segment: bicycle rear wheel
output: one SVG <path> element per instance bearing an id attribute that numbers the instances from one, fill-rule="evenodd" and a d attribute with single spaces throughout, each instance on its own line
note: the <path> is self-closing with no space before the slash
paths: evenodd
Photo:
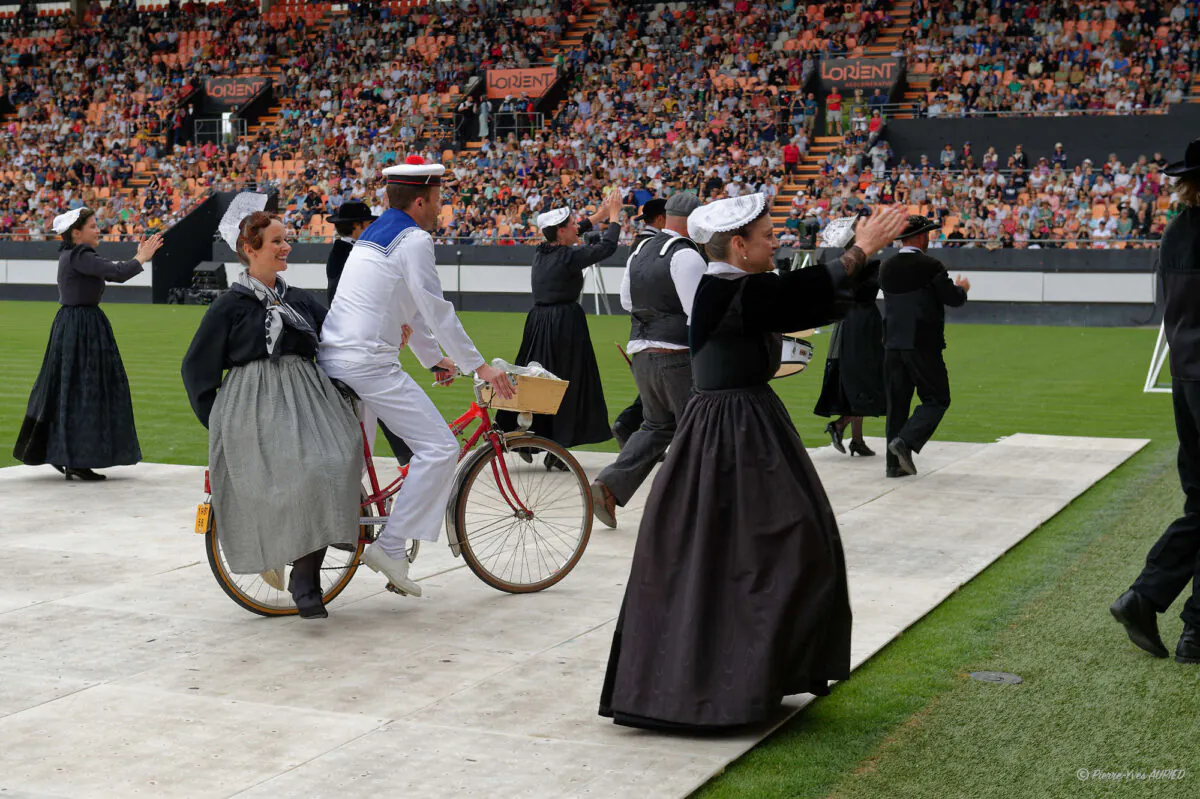
<path id="1" fill-rule="evenodd" d="M 287 588 L 287 581 L 290 576 L 290 563 L 284 570 L 277 585 L 271 585 L 262 574 L 234 574 L 228 567 L 214 523 L 205 537 L 206 551 L 210 568 L 223 591 L 236 603 L 248 611 L 265 616 L 283 616 L 296 615 L 298 611 Z M 362 541 L 364 531 L 360 531 L 360 541 L 352 548 L 328 547 L 321 569 L 321 580 L 324 603 L 328 604 L 342 592 L 357 570 L 363 546 Z"/>
<path id="2" fill-rule="evenodd" d="M 484 582 L 499 590 L 511 593 L 530 593 L 546 589 L 563 579 L 580 559 L 589 540 L 592 524 L 592 502 L 586 474 L 570 453 L 555 442 L 530 434 L 506 437 L 506 449 L 500 454 L 489 447 L 469 466 L 456 499 L 452 531 L 468 567 Z M 544 466 L 547 455 L 566 463 L 566 472 Z"/>

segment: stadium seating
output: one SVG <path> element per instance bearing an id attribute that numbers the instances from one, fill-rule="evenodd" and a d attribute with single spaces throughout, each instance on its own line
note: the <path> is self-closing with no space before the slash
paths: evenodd
<path id="1" fill-rule="evenodd" d="M 896 164 L 886 149 L 886 117 L 896 109 L 869 109 L 863 96 L 846 98 L 845 136 L 821 136 L 800 93 L 824 53 L 908 56 L 915 111 L 930 116 L 988 112 L 1023 113 L 1152 111 L 1190 95 L 1198 66 L 1196 5 L 1166 6 L 1158 17 L 1131 2 L 1081 2 L 1066 17 L 1037 2 L 1012 4 L 997 14 L 979 0 L 867 0 L 840 3 L 648 2 L 597 0 L 278 2 L 263 16 L 253 0 L 178 4 L 126 0 L 90 6 L 81 25 L 65 14 L 0 13 L 4 92 L 15 109 L 3 119 L 0 234 L 44 238 L 53 215 L 79 202 L 98 208 L 101 224 L 123 237 L 172 224 L 211 191 L 255 186 L 280 192 L 287 224 L 303 239 L 332 236 L 326 217 L 351 195 L 382 207 L 381 168 L 414 149 L 448 163 L 459 180 L 443 211 L 440 236 L 478 243 L 536 238 L 530 219 L 550 205 L 594 206 L 608 189 L 620 186 L 633 200 L 688 187 L 708 198 L 758 191 L 778 195 L 772 209 L 785 241 L 849 207 L 896 201 L 942 217 L 945 233 L 1022 246 L 1027 240 L 1009 219 L 1024 220 L 1024 234 L 1084 241 L 1084 228 L 1109 247 L 1156 235 L 1170 214 L 1170 190 L 1147 164 L 1129 164 L 1130 181 L 1110 191 L 1062 187 L 1078 161 L 1038 178 L 1039 185 L 1001 202 L 1008 163 L 973 162 L 946 169 L 931 151 L 928 185 L 919 164 Z M 180 102 L 209 74 L 265 74 L 273 79 L 275 103 L 233 150 L 182 143 Z M 456 151 L 455 116 L 478 118 L 479 105 L 461 94 L 484 70 L 553 63 L 563 78 L 563 98 L 541 128 L 527 125 L 498 130 L 513 106 L 492 99 L 489 137 Z M 77 52 L 89 52 L 95 77 L 77 73 Z M 856 128 L 853 107 L 882 112 Z M 1057 64 L 1069 62 L 1064 81 Z"/>

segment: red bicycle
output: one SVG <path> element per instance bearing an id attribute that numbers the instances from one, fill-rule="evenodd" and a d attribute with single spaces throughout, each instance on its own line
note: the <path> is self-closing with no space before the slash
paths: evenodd
<path id="1" fill-rule="evenodd" d="M 462 557 L 472 572 L 491 587 L 510 593 L 529 593 L 543 590 L 561 581 L 579 561 L 589 540 L 592 524 L 592 501 L 586 473 L 570 452 L 551 440 L 527 432 L 527 423 L 522 430 L 506 434 L 493 424 L 477 384 L 475 402 L 449 426 L 461 443 L 455 486 L 446 509 L 447 540 L 454 557 Z M 357 545 L 329 547 L 321 572 L 324 603 L 329 603 L 343 591 L 358 569 L 363 548 L 378 537 L 409 470 L 403 465 L 394 481 L 381 487 L 364 428 L 363 447 L 366 466 Z M 266 616 L 295 615 L 296 609 L 287 590 L 287 569 L 244 576 L 229 571 L 217 531 L 208 518 L 197 521 L 197 531 L 205 533 L 208 562 L 221 588 L 235 602 L 249 611 Z M 416 560 L 420 541 L 409 541 L 409 562 Z M 205 517 L 211 496 L 207 470 L 204 490 L 210 495 L 200 510 Z M 346 398 L 357 403 L 351 391 Z"/>

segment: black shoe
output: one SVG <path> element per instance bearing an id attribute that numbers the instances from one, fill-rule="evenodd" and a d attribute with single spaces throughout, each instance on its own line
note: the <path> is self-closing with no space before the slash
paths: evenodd
<path id="1" fill-rule="evenodd" d="M 1176 648 L 1175 657 L 1176 662 L 1183 664 L 1200 664 L 1200 628 L 1185 623 L 1183 631 Z"/>
<path id="2" fill-rule="evenodd" d="M 565 472 L 570 470 L 566 463 L 551 453 L 547 453 L 543 461 L 543 463 L 547 471 L 554 469 Z"/>
<path id="3" fill-rule="evenodd" d="M 528 448 L 516 448 L 514 451 L 525 463 L 530 464 L 533 462 L 533 456 L 532 451 Z"/>
<path id="4" fill-rule="evenodd" d="M 830 436 L 832 445 L 838 452 L 845 454 L 846 449 L 843 443 L 843 439 L 842 430 L 838 428 L 835 422 L 829 422 L 825 428 L 825 432 Z"/>
<path id="5" fill-rule="evenodd" d="M 308 585 L 301 585 L 298 592 L 295 583 L 295 571 L 293 570 L 288 579 L 288 589 L 298 610 L 300 617 L 305 619 L 316 618 L 328 618 L 328 613 L 323 603 L 323 597 L 321 591 Z"/>
<path id="6" fill-rule="evenodd" d="M 913 476 L 898 467 L 888 467 L 886 471 L 886 478 L 901 478 L 911 476 Z"/>
<path id="7" fill-rule="evenodd" d="M 52 464 L 50 464 L 58 473 L 66 475 L 66 470 L 64 467 Z"/>
<path id="8" fill-rule="evenodd" d="M 1159 658 L 1167 658 L 1169 654 L 1160 636 L 1157 624 L 1157 612 L 1150 602 L 1131 588 L 1120 596 L 1110 607 L 1110 613 L 1125 627 L 1130 640 L 1140 648 Z"/>
<path id="9" fill-rule="evenodd" d="M 900 468 L 909 475 L 917 475 L 917 469 L 912 459 L 912 452 L 909 446 L 901 438 L 896 438 L 888 443 L 888 448 L 899 460 Z"/>
<path id="10" fill-rule="evenodd" d="M 82 469 L 66 468 L 64 472 L 66 481 L 77 479 L 84 481 L 102 481 L 107 479 L 105 475 L 97 473 L 90 469 Z"/>
<path id="11" fill-rule="evenodd" d="M 849 452 L 852 457 L 856 455 L 866 457 L 875 456 L 876 453 L 872 450 L 862 441 L 852 440 L 849 446 Z"/>
<path id="12" fill-rule="evenodd" d="M 319 591 L 313 590 L 299 596 L 293 595 L 293 600 L 297 607 L 299 616 L 305 619 L 324 618 L 328 618 L 328 613 L 322 601 L 322 596 Z"/>

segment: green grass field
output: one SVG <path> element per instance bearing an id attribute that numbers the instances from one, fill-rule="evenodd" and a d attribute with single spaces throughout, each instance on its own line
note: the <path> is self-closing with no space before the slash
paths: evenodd
<path id="1" fill-rule="evenodd" d="M 987 441 L 1016 432 L 1150 438 L 1153 443 L 927 616 L 851 677 L 699 792 L 703 797 L 943 797 L 1200 796 L 1200 669 L 1153 659 L 1130 646 L 1106 607 L 1133 579 L 1149 546 L 1182 505 L 1174 466 L 1174 432 L 1169 397 L 1140 392 L 1156 331 L 963 325 L 949 328 L 948 361 L 955 401 L 937 436 L 943 440 Z M 179 377 L 179 364 L 202 308 L 107 305 L 129 373 L 143 452 L 148 461 L 197 464 L 205 461 L 206 435 L 189 410 Z M 56 308 L 53 304 L 0 303 L 0 465 L 14 465 L 11 450 Z M 630 373 L 613 344 L 628 337 L 625 318 L 589 318 L 612 417 L 635 395 Z M 825 335 L 813 337 L 819 351 L 809 373 L 775 383 L 806 442 L 823 447 L 823 420 L 810 414 L 819 389 Z M 486 358 L 515 356 L 523 323 L 522 315 L 467 313 L 463 320 Z M 471 396 L 467 385 L 429 391 L 448 418 L 462 411 Z M 1155 769 L 1187 769 L 1182 779 L 1078 778 L 1077 772 L 1151 772 Z M 1012 670 L 1026 679 L 1020 686 L 983 685 L 965 677 L 973 670 Z M 1162 617 L 1163 638 L 1172 648 L 1181 626 L 1176 609 Z M 882 420 L 868 420 L 867 435 L 882 435 Z"/>

